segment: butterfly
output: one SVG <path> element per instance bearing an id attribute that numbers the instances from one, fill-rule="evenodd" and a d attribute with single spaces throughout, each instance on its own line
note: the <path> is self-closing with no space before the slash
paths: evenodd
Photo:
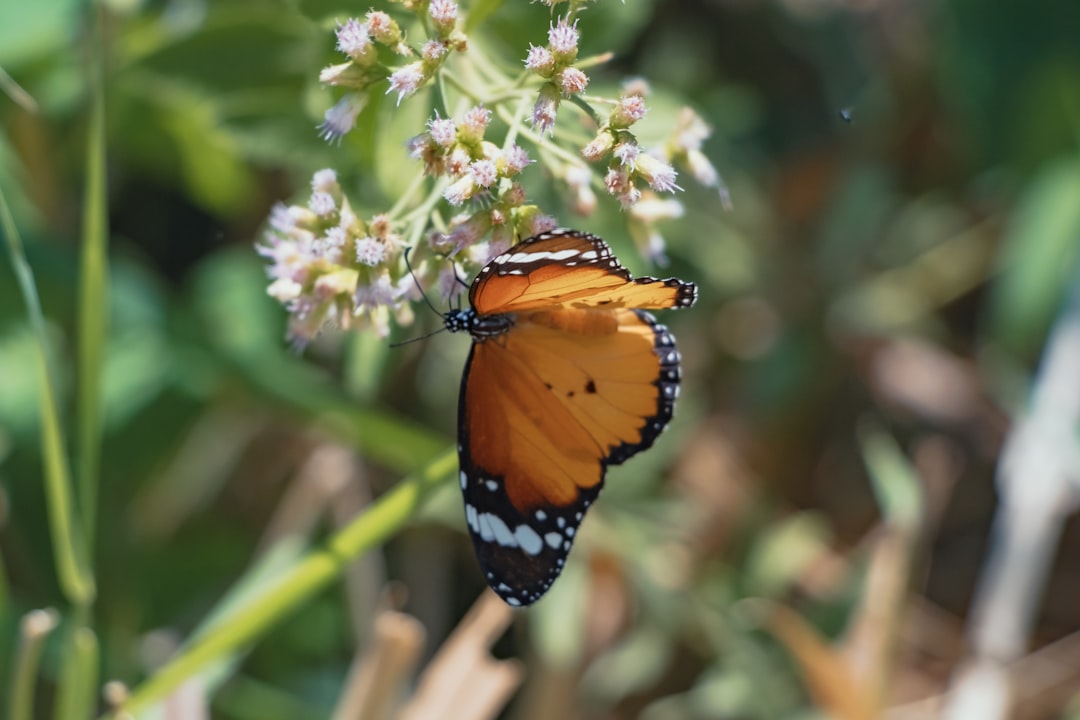
<path id="1" fill-rule="evenodd" d="M 581 521 L 603 486 L 605 470 L 650 447 L 671 418 L 679 391 L 680 359 L 672 334 L 644 310 L 689 307 L 696 301 L 696 285 L 676 279 L 632 278 L 600 237 L 572 230 L 557 230 L 526 239 L 484 266 L 469 287 L 470 308 L 449 311 L 443 318 L 447 331 L 471 333 L 473 341 L 460 388 L 458 448 L 466 520 L 479 564 L 489 586 L 510 606 L 527 606 L 542 597 L 562 571 Z"/>

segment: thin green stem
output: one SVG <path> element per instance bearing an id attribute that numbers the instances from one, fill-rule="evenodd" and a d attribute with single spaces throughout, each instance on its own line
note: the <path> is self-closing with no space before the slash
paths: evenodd
<path id="1" fill-rule="evenodd" d="M 475 84 L 467 82 L 450 71 L 442 71 L 447 83 L 453 86 L 464 95 L 473 101 L 488 106 L 494 106 L 506 101 L 521 97 L 531 98 L 534 94 L 530 88 L 525 88 L 521 78 L 510 85 L 503 85 L 484 92 L 477 91 Z"/>
<path id="2" fill-rule="evenodd" d="M 577 96 L 571 96 L 567 99 L 569 103 L 577 107 L 595 123 L 598 127 L 602 125 L 603 122 L 594 108 L 582 98 Z"/>
<path id="3" fill-rule="evenodd" d="M 280 576 L 272 588 L 258 597 L 237 607 L 141 685 L 135 688 L 121 707 L 115 710 L 112 717 L 120 717 L 122 713 L 136 714 L 162 699 L 209 663 L 242 649 L 283 619 L 341 575 L 350 562 L 399 531 L 413 516 L 427 497 L 456 468 L 456 453 L 451 450 L 438 457 L 415 476 L 402 482 L 330 539 L 323 547 L 312 551 Z"/>
<path id="4" fill-rule="evenodd" d="M 519 133 L 539 147 L 543 147 L 545 150 L 567 162 L 580 163 L 581 159 L 576 155 L 549 141 L 541 135 L 520 125 Z M 499 107 L 495 111 L 501 119 L 509 124 L 513 122 L 513 118 L 503 108 Z"/>
<path id="5" fill-rule="evenodd" d="M 99 29 L 101 8 L 93 4 L 94 11 L 98 14 L 88 62 L 91 103 L 86 162 L 86 182 L 82 230 L 83 240 L 80 267 L 78 349 L 78 383 L 79 393 L 76 455 L 77 465 L 75 474 L 79 504 L 88 551 L 87 558 L 92 562 L 97 513 L 100 454 L 102 438 L 102 399 L 101 380 L 107 329 L 108 303 L 108 267 L 107 260 L 108 232 L 106 186 L 105 129 L 105 105 L 102 74 L 102 41 Z"/>
<path id="6" fill-rule="evenodd" d="M 6 238 L 9 254 L 25 305 L 29 324 L 35 335 L 38 353 L 37 372 L 40 391 L 41 439 L 47 509 L 57 574 L 60 586 L 66 597 L 73 604 L 89 603 L 95 593 L 94 583 L 85 556 L 86 544 L 73 509 L 71 478 L 54 380 L 56 372 L 33 272 L 26 259 L 21 239 L 6 201 L 4 193 L 0 190 L 0 228 Z"/>
<path id="7" fill-rule="evenodd" d="M 24 89 L 0 66 L 0 90 L 27 112 L 36 114 L 38 110 L 38 106 L 35 99 Z"/>
<path id="8" fill-rule="evenodd" d="M 404 219 L 412 224 L 405 245 L 415 247 L 419 241 L 437 204 L 442 200 L 442 193 L 448 184 L 445 179 L 440 179 L 433 186 L 428 195 L 422 203 L 407 214 Z"/>
<path id="9" fill-rule="evenodd" d="M 414 177 L 407 189 L 401 195 L 387 214 L 391 219 L 395 219 L 412 201 L 418 190 L 422 187 L 425 175 L 421 169 Z"/>
<path id="10" fill-rule="evenodd" d="M 504 143 L 503 150 L 508 149 L 514 145 L 519 131 L 522 127 L 522 121 L 528 110 L 529 98 L 522 97 L 512 118 L 508 125 L 507 137 Z"/>

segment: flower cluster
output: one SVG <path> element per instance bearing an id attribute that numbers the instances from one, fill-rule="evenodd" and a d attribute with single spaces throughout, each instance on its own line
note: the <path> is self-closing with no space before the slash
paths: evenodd
<path id="1" fill-rule="evenodd" d="M 726 185 L 715 168 L 701 150 L 703 144 L 713 131 L 694 110 L 685 106 L 681 111 L 677 125 L 667 144 L 666 151 L 673 161 L 685 166 L 698 183 L 706 187 L 714 187 L 718 190 L 721 202 L 725 209 L 731 209 L 730 195 Z"/>
<path id="2" fill-rule="evenodd" d="M 532 115 L 532 124 L 541 132 L 552 132 L 562 95 L 570 96 L 583 92 L 590 79 L 581 69 L 573 65 L 577 58 L 579 36 L 576 20 L 572 25 L 567 15 L 549 26 L 548 44 L 544 46 L 531 45 L 524 63 L 525 67 L 547 81 L 540 89 Z"/>
<path id="3" fill-rule="evenodd" d="M 491 112 L 482 106 L 473 106 L 457 121 L 437 116 L 428 122 L 427 131 L 411 139 L 408 144 L 410 155 L 422 161 L 425 174 L 450 180 L 443 192 L 443 197 L 452 207 L 462 207 L 468 200 L 481 207 L 474 212 L 466 212 L 453 217 L 446 232 L 437 232 L 430 237 L 433 248 L 440 253 L 453 255 L 466 248 L 476 246 L 489 231 L 493 233 L 492 247 L 507 248 L 516 237 L 535 233 L 536 228 L 545 224 L 535 207 L 525 205 L 525 191 L 514 179 L 531 161 L 526 151 L 514 142 L 501 148 L 484 138 L 491 118 Z M 486 256 L 487 250 L 480 250 L 478 256 Z"/>
<path id="4" fill-rule="evenodd" d="M 584 158 L 592 163 L 607 158 L 609 162 L 603 182 L 609 193 L 618 198 L 624 209 L 630 208 L 641 199 L 642 193 L 638 186 L 638 180 L 643 181 L 656 192 L 670 192 L 679 188 L 675 183 L 677 174 L 670 163 L 642 150 L 629 128 L 647 113 L 644 97 L 646 90 L 643 83 L 637 82 L 630 85 L 616 103 L 607 120 L 599 129 L 594 138 L 581 151 Z"/>
<path id="5" fill-rule="evenodd" d="M 367 103 L 371 86 L 387 78 L 389 86 L 386 92 L 397 92 L 399 102 L 425 85 L 442 65 L 452 50 L 464 50 L 467 42 L 457 29 L 459 14 L 458 5 L 452 0 L 431 0 L 426 6 L 433 36 L 420 48 L 420 59 L 396 68 L 380 58 L 379 47 L 384 48 L 392 54 L 408 57 L 417 55 L 406 43 L 399 25 L 387 13 L 373 10 L 367 14 L 364 21 L 353 17 L 336 28 L 337 49 L 349 58 L 346 62 L 325 67 L 318 78 L 325 84 L 345 88 L 348 92 L 326 113 L 319 132 L 325 140 L 337 141 L 353 128 L 357 117 Z"/>
<path id="6" fill-rule="evenodd" d="M 283 304 L 290 312 L 289 337 L 299 348 L 314 338 L 324 325 L 335 324 L 343 328 L 372 327 L 383 337 L 389 333 L 389 319 L 392 314 L 400 325 L 411 322 L 411 309 L 407 302 L 414 294 L 414 283 L 409 275 L 395 277 L 402 243 L 385 215 L 378 215 L 365 223 L 352 211 L 333 170 L 322 170 L 314 174 L 310 199 L 306 205 L 276 205 L 270 217 L 268 231 L 257 252 L 269 259 L 269 294 Z"/>
<path id="7" fill-rule="evenodd" d="M 345 93 L 326 113 L 319 134 L 335 142 L 351 130 L 375 90 L 395 93 L 398 104 L 439 76 L 438 108 L 421 133 L 408 142 L 407 151 L 423 168 L 388 213 L 363 222 L 350 207 L 332 170 L 316 172 L 307 203 L 274 208 L 260 253 L 269 259 L 270 291 L 290 312 L 289 335 L 298 346 L 310 342 L 324 325 L 373 327 L 380 335 L 387 335 L 391 317 L 406 325 L 412 319 L 409 301 L 420 298 L 418 283 L 432 283 L 445 299 L 465 289 L 464 278 L 522 239 L 556 228 L 561 223 L 530 201 L 520 173 L 533 162 L 530 152 L 569 190 L 569 209 L 583 217 L 594 213 L 603 187 L 622 205 L 629 232 L 643 255 L 660 264 L 667 260 L 659 223 L 683 215 L 683 204 L 662 194 L 678 190 L 675 166 L 704 185 L 716 188 L 727 205 L 726 187 L 701 149 L 711 130 L 697 114 L 684 109 L 666 142 L 647 150 L 639 144 L 635 126 L 646 114 L 648 89 L 643 81 L 631 81 L 616 98 L 584 94 L 591 81 L 584 71 L 600 58 L 579 59 L 578 15 L 588 0 L 569 0 L 564 14 L 552 13 L 545 45 L 529 45 L 520 78 L 478 49 L 468 52 L 458 0 L 395 0 L 399 12 L 415 14 L 422 40 L 408 43 L 402 28 L 387 13 L 375 10 L 336 26 L 336 47 L 346 61 L 322 69 L 319 80 Z M 596 133 L 577 155 L 578 138 L 557 132 L 555 124 L 560 103 L 567 98 L 595 123 Z M 416 276 L 405 273 L 401 235 L 420 241 L 413 259 Z M 502 137 L 490 127 L 497 116 Z M 553 8 L 565 0 L 541 0 Z M 531 121 L 534 133 L 522 127 Z M 529 153 L 518 142 L 529 143 Z"/>

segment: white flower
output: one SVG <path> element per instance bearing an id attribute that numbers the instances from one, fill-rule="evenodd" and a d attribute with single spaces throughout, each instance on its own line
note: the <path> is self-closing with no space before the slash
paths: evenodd
<path id="1" fill-rule="evenodd" d="M 576 20 L 572 26 L 567 22 L 568 18 L 564 17 L 559 19 L 557 25 L 553 24 L 549 26 L 549 44 L 553 52 L 557 54 L 568 56 L 576 53 L 579 38 L 579 34 L 576 28 L 577 22 Z"/>
<path id="2" fill-rule="evenodd" d="M 386 258 L 386 249 L 384 244 L 373 238 L 369 237 L 365 237 L 356 240 L 356 257 L 357 261 L 370 267 L 376 266 L 384 262 Z"/>
<path id="3" fill-rule="evenodd" d="M 453 120 L 440 118 L 437 115 L 436 118 L 428 122 L 429 133 L 432 139 L 437 145 L 448 148 L 455 144 L 457 132 Z"/>
<path id="4" fill-rule="evenodd" d="M 343 53 L 354 59 L 358 59 L 372 47 L 367 25 L 352 17 L 344 23 L 339 25 L 336 31 L 337 41 L 337 49 Z"/>
<path id="5" fill-rule="evenodd" d="M 635 163 L 635 169 L 649 184 L 652 189 L 662 192 L 670 192 L 679 188 L 675 183 L 677 173 L 671 165 L 656 158 L 646 153 L 641 153 Z"/>
<path id="6" fill-rule="evenodd" d="M 317 191 L 312 193 L 308 206 L 315 214 L 322 217 L 326 217 L 334 213 L 336 209 L 336 203 L 333 196 L 327 192 L 321 191 Z"/>
<path id="7" fill-rule="evenodd" d="M 613 150 L 614 156 L 619 160 L 622 165 L 632 169 L 635 167 L 636 161 L 640 154 L 640 150 L 639 146 L 632 142 L 623 142 L 616 145 Z"/>
<path id="8" fill-rule="evenodd" d="M 399 106 L 402 99 L 415 93 L 425 80 L 422 63 L 416 62 L 393 71 L 389 79 L 390 86 L 386 93 L 397 92 Z"/>
<path id="9" fill-rule="evenodd" d="M 491 112 L 482 106 L 478 105 L 470 108 L 465 114 L 461 124 L 463 133 L 468 137 L 477 140 L 481 139 L 490 121 L 491 116 Z"/>
<path id="10" fill-rule="evenodd" d="M 554 68 L 555 62 L 555 58 L 547 47 L 531 45 L 530 46 L 524 65 L 526 69 L 535 71 L 545 76 L 551 73 Z"/>
<path id="11" fill-rule="evenodd" d="M 450 185 L 444 190 L 443 197 L 453 206 L 460 206 L 466 200 L 472 197 L 475 187 L 474 178 L 470 175 L 464 175 Z"/>
<path id="12" fill-rule="evenodd" d="M 526 150 L 515 143 L 509 148 L 503 151 L 502 155 L 505 163 L 507 175 L 514 175 L 520 172 L 527 166 L 532 163 Z"/>
<path id="13" fill-rule="evenodd" d="M 281 277 L 272 282 L 267 289 L 267 293 L 281 303 L 286 304 L 294 300 L 299 297 L 303 289 L 302 285 L 287 277 Z"/>
<path id="14" fill-rule="evenodd" d="M 477 185 L 484 188 L 491 187 L 498 179 L 497 169 L 495 163 L 489 160 L 484 159 L 473 162 L 469 166 L 469 174 Z"/>
<path id="15" fill-rule="evenodd" d="M 577 68 L 571 67 L 567 67 L 559 73 L 558 78 L 560 88 L 565 94 L 570 95 L 582 92 L 588 85 L 589 79 L 585 73 Z"/>
<path id="16" fill-rule="evenodd" d="M 452 0 L 431 0 L 429 7 L 429 14 L 436 24 L 446 30 L 452 30 L 457 19 L 458 15 L 458 5 Z"/>
<path id="17" fill-rule="evenodd" d="M 333 107 L 326 111 L 323 123 L 319 126 L 320 132 L 320 137 L 327 141 L 337 142 L 355 126 L 356 118 L 363 109 L 367 101 L 366 94 L 349 93 L 341 98 Z"/>
<path id="18" fill-rule="evenodd" d="M 328 168 L 317 171 L 312 178 L 312 189 L 316 191 L 320 191 L 332 193 L 340 189 L 338 183 L 336 173 L 333 169 Z"/>

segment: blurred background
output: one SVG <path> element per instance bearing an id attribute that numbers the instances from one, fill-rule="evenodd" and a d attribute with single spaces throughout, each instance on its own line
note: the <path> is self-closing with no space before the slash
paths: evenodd
<path id="1" fill-rule="evenodd" d="M 684 355 L 684 387 L 676 418 L 654 449 L 613 470 L 560 581 L 538 606 L 517 614 L 478 599 L 482 590 L 455 483 L 445 483 L 400 532 L 212 672 L 203 672 L 150 716 L 281 719 L 383 716 L 383 708 L 406 708 L 407 717 L 606 718 L 841 718 L 945 716 L 1031 718 L 1080 717 L 1080 526 L 1069 519 L 1075 494 L 1063 485 L 1025 515 L 1047 534 L 1012 557 L 1034 574 L 1000 607 L 985 568 L 1007 540 L 995 471 L 1014 423 L 1029 407 L 1037 368 L 1074 279 L 1080 229 L 1080 3 L 879 0 L 636 0 L 591 5 L 581 21 L 583 55 L 614 50 L 614 61 L 591 72 L 595 86 L 613 88 L 628 75 L 650 80 L 654 122 L 690 103 L 715 130 L 705 149 L 728 183 L 733 210 L 723 212 L 715 192 L 685 182 L 685 217 L 662 225 L 671 266 L 653 269 L 637 255 L 613 200 L 588 219 L 574 218 L 538 166 L 522 176 L 529 193 L 564 223 L 605 236 L 631 269 L 697 281 L 702 293 L 695 309 L 664 315 Z M 100 496 L 93 555 L 99 595 L 88 617 L 100 647 L 100 679 L 135 687 L 162 665 L 256 566 L 264 572 L 327 537 L 400 481 L 452 448 L 466 338 L 439 336 L 395 350 L 373 336 L 328 333 L 299 356 L 285 344 L 286 314 L 266 294 L 265 270 L 253 247 L 274 202 L 306 198 L 312 172 L 333 166 L 351 199 L 370 214 L 387 208 L 413 168 L 402 145 L 430 113 L 425 99 L 373 103 L 340 147 L 321 142 L 315 128 L 334 98 L 316 82 L 318 70 L 334 60 L 332 22 L 370 9 L 334 1 L 113 2 L 103 3 L 110 279 Z M 0 3 L 0 66 L 37 104 L 0 97 L 0 184 L 23 238 L 59 361 L 60 410 L 68 421 L 74 405 L 80 228 L 87 156 L 89 12 L 76 0 Z M 0 689 L 17 675 L 22 619 L 33 609 L 54 607 L 61 626 L 73 621 L 56 578 L 45 502 L 34 338 L 7 251 L 0 261 Z M 517 1 L 496 4 L 476 40 L 513 65 L 545 34 L 549 8 Z M 34 689 L 38 717 L 54 717 L 65 652 L 60 630 L 46 640 Z M 1050 455 L 1075 441 L 1080 405 L 1067 409 Z M 439 326 L 439 319 L 418 308 L 415 326 L 394 330 L 397 341 Z M 999 608 L 1016 622 L 1016 638 L 994 646 L 995 619 Z M 985 712 L 959 710 L 964 687 L 978 687 Z"/>

